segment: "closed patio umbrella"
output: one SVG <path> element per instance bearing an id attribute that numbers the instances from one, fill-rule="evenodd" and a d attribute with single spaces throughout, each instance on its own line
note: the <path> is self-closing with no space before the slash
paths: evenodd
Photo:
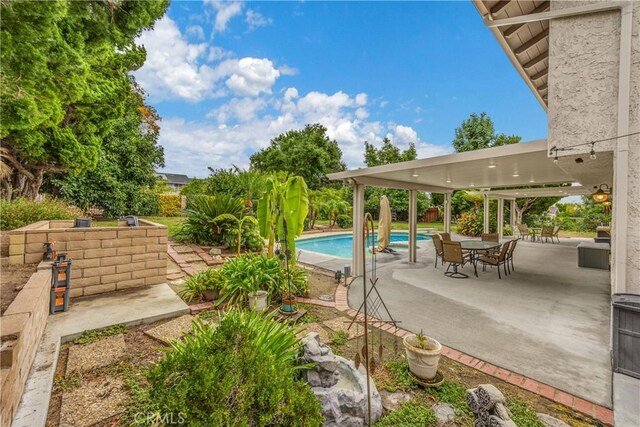
<path id="1" fill-rule="evenodd" d="M 390 242 L 391 224 L 391 211 L 388 199 L 384 194 L 380 201 L 380 209 L 378 231 L 378 245 L 377 250 L 381 251 L 388 247 Z"/>

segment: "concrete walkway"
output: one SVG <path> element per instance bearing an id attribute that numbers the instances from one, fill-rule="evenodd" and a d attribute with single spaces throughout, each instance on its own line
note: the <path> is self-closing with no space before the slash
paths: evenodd
<path id="1" fill-rule="evenodd" d="M 189 308 L 166 284 L 134 289 L 73 300 L 68 312 L 50 315 L 24 390 L 12 427 L 39 427 L 45 425 L 57 362 L 61 343 L 70 341 L 81 335 L 84 331 L 104 328 L 116 324 L 131 326 L 153 322 L 189 313 Z"/>
<path id="2" fill-rule="evenodd" d="M 408 264 L 405 256 L 378 258 L 379 289 L 392 315 L 402 322 L 402 327 L 415 332 L 423 330 L 446 345 L 491 363 L 519 373 L 604 406 L 612 407 L 612 379 L 609 351 L 610 323 L 610 284 L 608 271 L 578 268 L 576 247 L 580 239 L 563 239 L 560 244 L 520 242 L 515 253 L 515 272 L 499 281 L 495 268 L 474 276 L 472 266 L 462 269 L 471 276 L 467 279 L 451 279 L 444 276 L 445 267 L 434 268 L 434 249 L 419 250 L 418 263 Z M 362 281 L 356 279 L 349 292 L 349 305 L 357 308 L 362 300 Z"/>
<path id="3" fill-rule="evenodd" d="M 640 379 L 630 377 L 622 374 L 614 373 L 613 381 L 614 397 L 614 405 L 615 427 L 637 427 L 640 423 Z"/>

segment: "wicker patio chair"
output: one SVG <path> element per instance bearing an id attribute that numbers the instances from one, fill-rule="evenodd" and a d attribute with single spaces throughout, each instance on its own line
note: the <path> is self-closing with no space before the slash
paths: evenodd
<path id="1" fill-rule="evenodd" d="M 499 279 L 501 279 L 500 266 L 502 266 L 506 276 L 507 272 L 506 264 L 507 260 L 507 255 L 512 244 L 512 241 L 508 241 L 503 244 L 501 249 L 497 256 L 493 255 L 482 255 L 477 259 L 483 263 L 483 270 L 486 270 L 486 265 L 496 266 L 497 267 Z"/>
<path id="2" fill-rule="evenodd" d="M 548 242 L 549 239 L 551 239 L 551 242 L 554 243 L 553 237 L 554 227 L 552 226 L 543 226 L 541 230 L 540 237 L 540 241 L 543 242 Z"/>
<path id="3" fill-rule="evenodd" d="M 552 241 L 554 236 L 557 240 L 559 244 L 559 241 L 560 243 L 558 234 L 560 230 L 560 226 L 555 226 L 553 229 L 553 234 Z"/>
<path id="4" fill-rule="evenodd" d="M 469 256 L 465 254 L 463 254 L 460 242 L 447 241 L 443 241 L 443 262 L 448 262 L 449 264 L 444 274 L 448 277 L 455 278 L 468 278 L 468 275 L 465 274 L 458 271 L 458 266 L 463 266 L 470 261 Z"/>
<path id="5" fill-rule="evenodd" d="M 435 259 L 435 263 L 434 268 L 438 267 L 437 266 L 438 261 L 439 257 L 442 261 L 441 262 L 444 266 L 443 251 L 443 243 L 442 239 L 439 234 L 434 234 L 433 236 L 432 234 L 432 239 L 435 249 L 436 254 Z"/>
<path id="6" fill-rule="evenodd" d="M 515 271 L 513 260 L 513 255 L 519 238 L 510 241 L 510 246 L 507 255 L 506 264 L 510 274 L 511 271 Z"/>
<path id="7" fill-rule="evenodd" d="M 484 241 L 495 242 L 499 242 L 499 237 L 497 233 L 483 233 L 481 236 L 481 240 Z"/>

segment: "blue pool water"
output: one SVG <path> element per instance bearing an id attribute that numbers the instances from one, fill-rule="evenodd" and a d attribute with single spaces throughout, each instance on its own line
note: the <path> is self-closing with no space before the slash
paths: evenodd
<path id="1" fill-rule="evenodd" d="M 347 258 L 352 258 L 352 248 L 353 238 L 351 234 L 328 236 L 296 240 L 296 248 L 338 257 Z M 392 233 L 390 239 L 392 248 L 394 243 L 408 243 L 408 233 Z M 429 240 L 431 236 L 418 234 L 416 239 L 419 241 Z M 374 241 L 377 245 L 377 234 Z"/>

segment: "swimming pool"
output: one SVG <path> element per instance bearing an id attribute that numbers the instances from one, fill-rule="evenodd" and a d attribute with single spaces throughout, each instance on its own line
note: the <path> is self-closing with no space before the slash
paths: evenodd
<path id="1" fill-rule="evenodd" d="M 352 258 L 352 248 L 353 238 L 352 234 L 346 234 L 342 235 L 326 236 L 296 240 L 296 248 L 300 249 L 324 254 L 337 257 L 348 258 Z M 408 233 L 393 233 L 392 231 L 390 240 L 392 248 L 394 243 L 408 243 Z M 416 238 L 419 241 L 429 240 L 430 236 L 422 234 L 418 234 Z M 375 240 L 377 245 L 377 233 Z"/>

